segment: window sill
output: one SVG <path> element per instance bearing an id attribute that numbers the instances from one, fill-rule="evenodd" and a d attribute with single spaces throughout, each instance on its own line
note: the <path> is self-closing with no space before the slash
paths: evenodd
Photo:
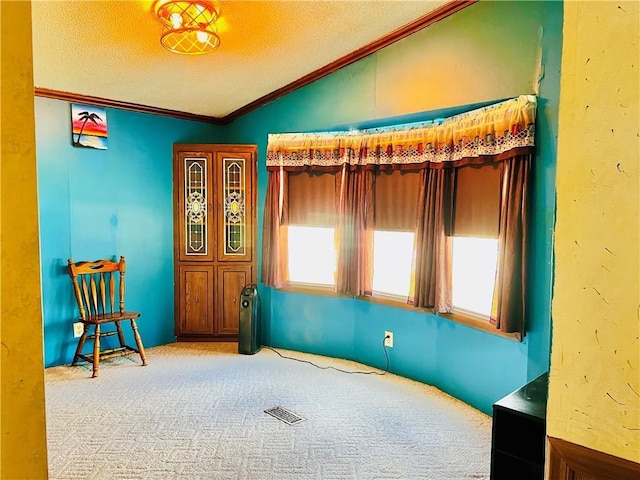
<path id="1" fill-rule="evenodd" d="M 361 296 L 355 297 L 359 300 L 372 303 L 398 308 L 415 312 L 420 312 L 430 314 L 435 314 L 434 308 L 417 308 L 412 305 L 408 304 L 404 298 L 387 295 L 376 295 L 374 296 Z"/>
<path id="2" fill-rule="evenodd" d="M 432 308 L 416 308 L 398 297 L 386 296 L 360 296 L 356 298 L 360 300 L 383 305 L 406 310 L 431 314 L 453 322 L 457 323 L 489 333 L 498 336 L 521 342 L 520 334 L 499 332 L 488 320 L 483 318 L 457 311 L 452 313 L 438 313 Z"/>
<path id="3" fill-rule="evenodd" d="M 276 289 L 277 292 L 306 294 L 320 296 L 348 298 L 355 298 L 358 300 L 410 311 L 429 314 L 485 332 L 494 335 L 520 342 L 522 341 L 520 335 L 515 333 L 504 333 L 499 331 L 492 325 L 488 321 L 483 318 L 457 311 L 452 313 L 438 313 L 432 308 L 416 308 L 398 297 L 381 295 L 375 296 L 363 296 L 351 297 L 350 295 L 338 294 L 334 291 L 333 286 L 328 286 L 313 284 L 294 284 L 288 287 Z"/>
<path id="4" fill-rule="evenodd" d="M 498 330 L 487 320 L 483 318 L 461 312 L 453 312 L 451 313 L 437 313 L 436 315 L 448 320 L 473 328 L 498 336 L 520 342 L 522 341 L 520 335 L 515 333 L 504 333 Z"/>
<path id="5" fill-rule="evenodd" d="M 315 295 L 319 296 L 342 297 L 348 298 L 351 296 L 345 295 L 341 295 L 336 293 L 333 286 L 316 284 L 300 283 L 290 284 L 290 287 L 281 288 L 277 288 L 276 291 L 286 293 L 293 293 Z"/>

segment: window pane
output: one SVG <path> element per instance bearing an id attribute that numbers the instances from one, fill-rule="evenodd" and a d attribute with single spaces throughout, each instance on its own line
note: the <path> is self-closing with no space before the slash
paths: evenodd
<path id="1" fill-rule="evenodd" d="M 305 283 L 329 285 L 334 285 L 335 260 L 334 237 L 334 228 L 291 226 L 288 227 L 289 266 L 290 280 L 293 283 Z"/>
<path id="2" fill-rule="evenodd" d="M 489 317 L 491 313 L 493 294 L 497 264 L 498 239 L 459 237 L 453 237 L 453 261 L 452 274 L 453 288 L 452 299 L 454 308 L 462 309 Z"/>
<path id="3" fill-rule="evenodd" d="M 407 297 L 409 293 L 413 251 L 414 233 L 410 232 L 375 230 L 374 235 L 374 259 L 373 290 L 376 292 Z"/>

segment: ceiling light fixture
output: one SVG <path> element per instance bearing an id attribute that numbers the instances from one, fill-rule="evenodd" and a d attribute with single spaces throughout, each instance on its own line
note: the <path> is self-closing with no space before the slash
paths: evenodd
<path id="1" fill-rule="evenodd" d="M 163 27 L 160 42 L 163 47 L 173 52 L 183 54 L 202 54 L 213 50 L 219 46 L 220 40 L 217 31 L 216 22 L 219 16 L 219 9 L 214 2 L 203 0 L 192 1 L 176 0 L 158 0 L 155 5 L 155 12 Z"/>

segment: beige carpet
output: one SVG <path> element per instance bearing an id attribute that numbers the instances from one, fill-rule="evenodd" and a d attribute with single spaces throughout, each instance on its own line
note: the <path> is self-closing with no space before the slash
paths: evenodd
<path id="1" fill-rule="evenodd" d="M 265 479 L 274 480 L 335 479 L 417 479 L 442 480 L 489 479 L 491 418 L 434 388 L 393 375 L 350 375 L 280 358 L 276 353 L 265 349 L 253 356 L 237 355 L 236 344 L 207 344 L 179 343 L 148 349 L 148 366 L 141 367 L 137 358 L 129 357 L 101 364 L 100 377 L 91 380 L 88 366 L 45 369 L 49 465 L 50 479 Z M 371 370 L 367 365 L 281 350 L 283 354 L 348 370 Z M 307 420 L 290 426 L 264 413 L 265 408 L 284 406 Z"/>

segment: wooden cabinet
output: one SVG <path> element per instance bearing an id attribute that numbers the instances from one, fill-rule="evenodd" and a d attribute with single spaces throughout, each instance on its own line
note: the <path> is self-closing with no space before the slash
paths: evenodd
<path id="1" fill-rule="evenodd" d="M 256 147 L 251 145 L 215 145 L 203 144 L 191 145 L 174 145 L 173 157 L 174 175 L 174 250 L 175 272 L 175 333 L 178 340 L 229 340 L 238 336 L 239 298 L 244 284 L 255 283 L 256 201 Z"/>
<path id="2" fill-rule="evenodd" d="M 514 479 L 529 480 L 542 480 L 544 476 L 546 429 L 547 376 L 546 373 L 528 384 L 505 397 L 493 405 L 492 451 L 491 458 L 491 480 L 510 480 Z"/>

